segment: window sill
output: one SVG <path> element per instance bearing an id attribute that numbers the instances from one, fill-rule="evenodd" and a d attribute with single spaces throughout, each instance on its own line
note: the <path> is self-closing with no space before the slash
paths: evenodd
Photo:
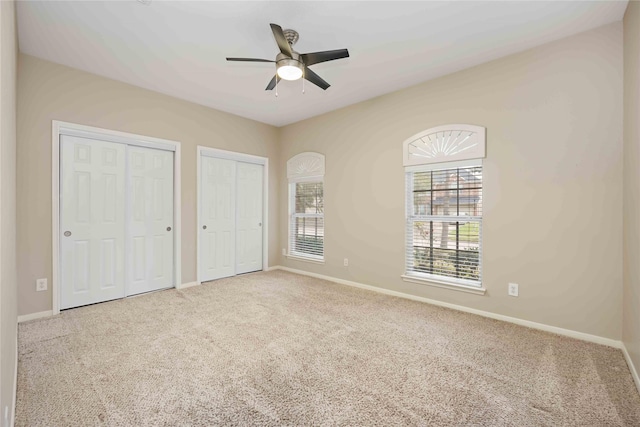
<path id="1" fill-rule="evenodd" d="M 403 281 L 408 282 L 422 284 L 430 286 L 464 292 L 479 295 L 483 295 L 487 292 L 485 288 L 481 287 L 470 286 L 453 282 L 411 275 L 401 275 Z"/>
<path id="2" fill-rule="evenodd" d="M 287 253 L 286 258 L 288 258 L 294 260 L 307 262 L 317 264 L 321 264 L 321 265 L 325 264 L 325 263 L 324 259 L 320 258 L 315 258 L 300 256 L 288 254 Z"/>

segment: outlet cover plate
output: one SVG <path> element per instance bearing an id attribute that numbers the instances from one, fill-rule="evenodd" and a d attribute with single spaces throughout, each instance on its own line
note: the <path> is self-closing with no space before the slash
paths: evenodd
<path id="1" fill-rule="evenodd" d="M 36 284 L 36 291 L 46 291 L 48 287 L 47 280 L 48 279 L 45 278 L 41 279 L 37 279 Z"/>
<path id="2" fill-rule="evenodd" d="M 519 285 L 515 283 L 509 283 L 508 286 L 508 295 L 511 296 L 517 297 L 519 294 Z"/>

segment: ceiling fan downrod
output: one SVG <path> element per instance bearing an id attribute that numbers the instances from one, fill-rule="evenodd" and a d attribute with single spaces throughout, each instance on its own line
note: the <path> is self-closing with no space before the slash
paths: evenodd
<path id="1" fill-rule="evenodd" d="M 296 43 L 299 39 L 299 33 L 296 31 L 292 29 L 283 29 L 283 34 L 285 38 L 291 46 L 295 45 Z"/>

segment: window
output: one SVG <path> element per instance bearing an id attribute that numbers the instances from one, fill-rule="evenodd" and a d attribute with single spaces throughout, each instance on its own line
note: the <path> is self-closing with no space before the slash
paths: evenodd
<path id="1" fill-rule="evenodd" d="M 291 255 L 323 259 L 324 255 L 324 215 L 323 182 L 299 182 L 290 184 L 291 200 L 291 212 L 290 237 L 289 250 Z"/>
<path id="2" fill-rule="evenodd" d="M 480 263 L 482 218 L 482 166 L 472 166 L 444 169 L 406 172 L 407 192 L 407 239 L 406 270 L 407 274 L 422 274 L 436 278 L 452 279 L 464 285 L 479 286 L 481 278 L 481 267 Z"/>
<path id="3" fill-rule="evenodd" d="M 483 127 L 468 125 L 446 125 L 424 131 L 406 140 L 404 144 L 404 162 L 406 177 L 406 232 L 404 280 L 475 293 L 483 294 L 482 282 L 482 220 L 483 174 L 482 159 L 485 155 L 485 131 Z"/>
<path id="4" fill-rule="evenodd" d="M 289 182 L 289 197 L 288 256 L 314 262 L 324 262 L 324 243 L 325 239 L 324 216 L 324 192 L 323 188 L 324 172 L 324 155 L 317 153 L 301 153 L 287 161 L 287 174 Z"/>

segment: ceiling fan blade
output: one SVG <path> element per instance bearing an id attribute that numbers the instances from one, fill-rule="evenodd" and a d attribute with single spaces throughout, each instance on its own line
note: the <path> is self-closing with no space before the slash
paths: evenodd
<path id="1" fill-rule="evenodd" d="M 293 55 L 291 47 L 284 35 L 282 28 L 279 25 L 271 23 L 270 25 L 275 39 L 278 45 L 281 52 L 291 58 L 293 57 Z"/>
<path id="2" fill-rule="evenodd" d="M 349 57 L 349 53 L 347 49 L 340 49 L 338 50 L 325 51 L 302 54 L 300 56 L 304 64 L 308 66 L 323 62 L 335 60 Z"/>
<path id="3" fill-rule="evenodd" d="M 318 75 L 310 69 L 309 68 L 305 66 L 304 74 L 304 78 L 324 90 L 325 90 L 330 87 L 330 84 L 328 83 Z"/>
<path id="4" fill-rule="evenodd" d="M 273 63 L 276 61 L 263 59 L 249 58 L 231 58 L 227 57 L 226 60 L 229 61 L 249 62 L 264 62 Z"/>
<path id="5" fill-rule="evenodd" d="M 277 81 L 278 83 L 281 79 L 280 78 L 276 73 L 272 79 L 267 86 L 265 90 L 271 90 L 275 88 Z"/>

